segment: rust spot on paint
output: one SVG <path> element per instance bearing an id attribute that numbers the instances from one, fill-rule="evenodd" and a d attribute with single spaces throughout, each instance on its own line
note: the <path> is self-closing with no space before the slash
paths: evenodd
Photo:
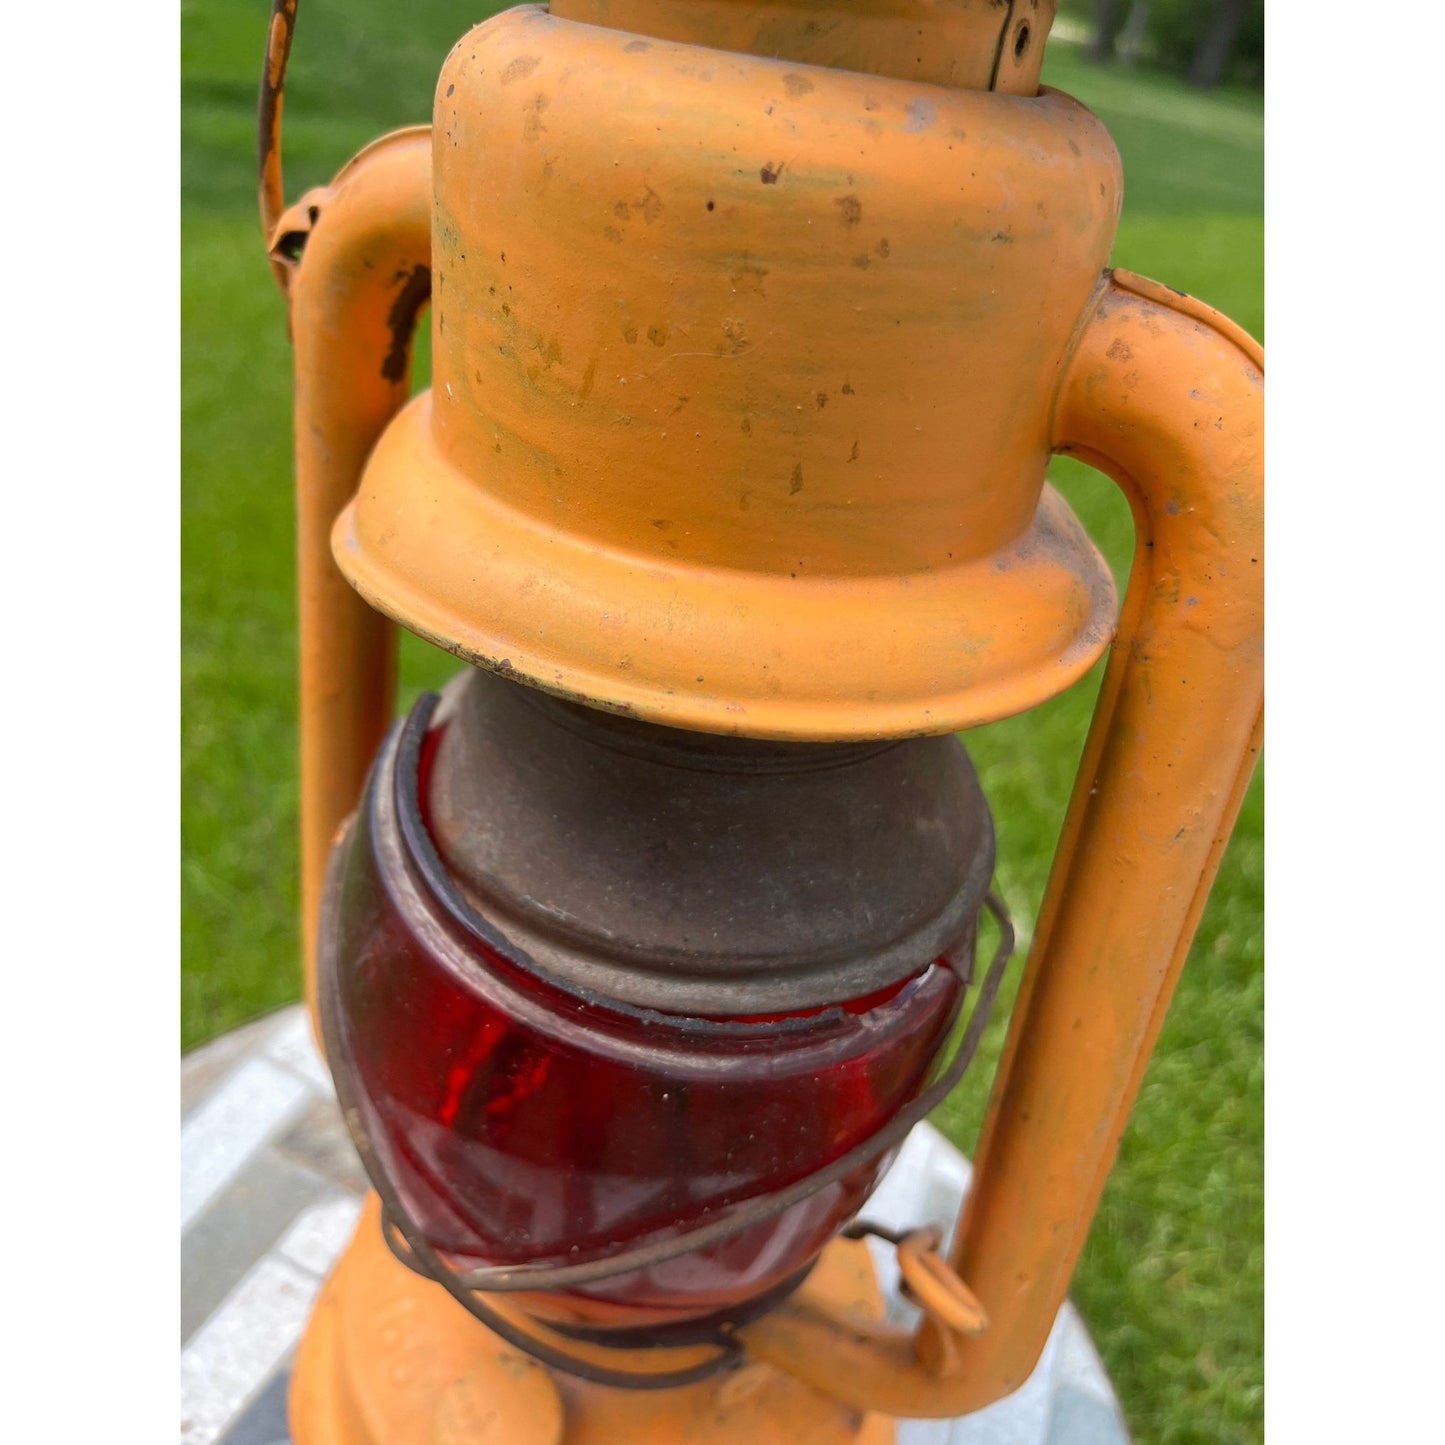
<path id="1" fill-rule="evenodd" d="M 805 76 L 789 72 L 784 78 L 784 86 L 790 96 L 796 98 L 806 95 L 814 90 L 813 82 Z"/>
<path id="2" fill-rule="evenodd" d="M 733 287 L 737 291 L 753 292 L 759 295 L 764 295 L 762 282 L 768 273 L 767 268 L 745 263 L 731 277 Z"/>
<path id="3" fill-rule="evenodd" d="M 652 48 L 650 42 L 640 39 L 631 41 L 623 47 L 625 53 L 644 53 Z"/>
<path id="4" fill-rule="evenodd" d="M 654 346 L 661 347 L 667 343 L 669 332 L 664 326 L 654 325 L 648 328 L 647 337 Z"/>
<path id="5" fill-rule="evenodd" d="M 925 98 L 920 97 L 912 102 L 908 109 L 908 120 L 904 128 L 907 133 L 921 133 L 931 128 L 937 121 L 937 111 L 933 103 Z"/>
<path id="6" fill-rule="evenodd" d="M 851 462 L 856 461 L 859 457 L 859 441 L 855 438 L 847 461 Z"/>
<path id="7" fill-rule="evenodd" d="M 1128 344 L 1121 338 L 1116 338 L 1106 350 L 1106 356 L 1110 359 L 1121 363 L 1125 363 L 1132 359 L 1132 351 Z"/>
<path id="8" fill-rule="evenodd" d="M 820 410 L 825 407 L 829 399 L 827 393 L 823 392 L 816 393 L 815 401 L 817 408 Z"/>
<path id="9" fill-rule="evenodd" d="M 803 475 L 801 463 L 796 463 L 791 474 L 789 489 L 789 496 L 798 494 L 804 488 Z"/>
<path id="10" fill-rule="evenodd" d="M 732 355 L 738 355 L 747 348 L 746 326 L 744 320 L 737 318 L 724 318 L 722 329 L 725 340 L 717 349 L 720 356 L 725 350 Z"/>
<path id="11" fill-rule="evenodd" d="M 860 269 L 868 269 L 871 265 L 871 258 L 864 253 L 853 258 L 852 263 L 853 266 Z"/>
<path id="12" fill-rule="evenodd" d="M 515 57 L 503 70 L 500 78 L 503 85 L 509 84 L 516 80 L 525 78 L 533 73 L 540 63 L 541 56 L 530 55 Z"/>
<path id="13" fill-rule="evenodd" d="M 617 227 L 609 225 L 603 229 L 604 236 L 610 241 L 615 244 L 621 244 L 624 238 L 622 233 Z"/>
<path id="14" fill-rule="evenodd" d="M 542 354 L 542 371 L 551 371 L 562 358 L 562 343 L 553 336 L 544 341 L 539 336 L 532 348 Z"/>
<path id="15" fill-rule="evenodd" d="M 851 385 L 851 383 L 845 381 L 841 388 L 841 393 L 845 395 L 854 395 L 854 389 Z"/>
<path id="16" fill-rule="evenodd" d="M 595 381 L 597 362 L 595 358 L 588 363 L 579 394 L 579 400 L 585 401 L 591 394 Z"/>
<path id="17" fill-rule="evenodd" d="M 636 344 L 638 337 L 638 330 L 635 325 L 629 324 L 624 328 L 623 333 L 625 341 L 629 344 Z"/>
<path id="18" fill-rule="evenodd" d="M 861 223 L 862 209 L 861 203 L 855 195 L 849 195 L 835 199 L 835 205 L 839 208 L 840 221 L 847 226 L 853 226 Z"/>
<path id="19" fill-rule="evenodd" d="M 620 200 L 614 204 L 614 214 L 617 218 L 625 221 L 630 218 L 630 207 L 626 201 Z"/>
<path id="20" fill-rule="evenodd" d="M 431 295 L 431 271 L 427 265 L 418 265 L 412 272 L 398 274 L 405 278 L 388 314 L 387 326 L 391 336 L 391 343 L 381 369 L 382 378 L 394 383 L 401 382 L 406 377 L 410 348 L 417 316 Z"/>
<path id="21" fill-rule="evenodd" d="M 776 184 L 784 168 L 785 162 L 774 163 L 770 161 L 763 166 L 760 171 L 760 178 L 763 184 Z"/>
<path id="22" fill-rule="evenodd" d="M 886 237 L 880 239 L 875 248 L 876 253 L 880 258 L 887 259 L 891 253 L 890 245 Z"/>

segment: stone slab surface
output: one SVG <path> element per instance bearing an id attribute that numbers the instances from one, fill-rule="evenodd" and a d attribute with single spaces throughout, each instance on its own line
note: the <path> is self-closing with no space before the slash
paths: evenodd
<path id="1" fill-rule="evenodd" d="M 226 1035 L 182 1059 L 181 1190 L 181 1440 L 184 1445 L 291 1445 L 285 1407 L 291 1357 L 320 1285 L 351 1237 L 366 1184 L 337 1110 L 328 1073 L 317 1056 L 302 1008 L 298 1005 Z M 954 1421 L 910 1421 L 899 1424 L 897 1445 L 1128 1445 L 1129 1436 L 1105 1371 L 1075 1309 L 1065 1304 L 1034 1374 L 1017 1392 L 985 1410 Z M 909 1137 L 897 1160 L 861 1214 L 891 1228 L 953 1223 L 970 1178 L 969 1163 L 933 1127 L 922 1123 Z M 891 1248 L 869 1240 L 893 1321 L 910 1321 L 915 1312 L 899 1296 Z"/>

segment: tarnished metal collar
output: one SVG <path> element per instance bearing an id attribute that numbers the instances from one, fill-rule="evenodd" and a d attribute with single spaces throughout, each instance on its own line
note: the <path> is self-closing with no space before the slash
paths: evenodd
<path id="1" fill-rule="evenodd" d="M 903 981 L 970 937 L 994 868 L 994 827 L 975 772 L 956 738 L 845 745 L 776 743 L 668 729 L 571 705 L 475 670 L 464 678 L 437 716 L 447 723 L 425 789 L 431 834 L 448 871 L 469 902 L 547 971 L 571 984 L 623 1002 L 670 1012 L 721 1017 L 791 1013 L 863 997 Z"/>

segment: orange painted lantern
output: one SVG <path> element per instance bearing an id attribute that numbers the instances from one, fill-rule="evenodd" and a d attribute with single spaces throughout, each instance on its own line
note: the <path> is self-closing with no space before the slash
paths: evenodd
<path id="1" fill-rule="evenodd" d="M 1253 340 L 1195 300 L 1107 266 L 1121 195 L 1116 148 L 1088 110 L 1037 82 L 1053 5 L 1012 0 L 564 0 L 502 13 L 462 38 L 442 68 L 432 128 L 387 136 L 290 209 L 280 206 L 279 110 L 295 0 L 281 0 L 263 90 L 263 212 L 296 343 L 302 682 L 303 882 L 310 1001 L 377 1201 L 322 1299 L 299 1356 L 291 1411 L 297 1441 L 889 1440 L 892 1416 L 953 1416 L 990 1404 L 1028 1377 L 1057 1313 L 1254 762 L 1262 719 L 1262 357 Z M 840 1236 L 900 1140 L 967 1065 L 1008 952 L 989 813 L 957 732 L 1038 705 L 1074 683 L 1112 644 L 1110 660 L 983 1132 L 974 1185 L 949 1258 L 922 1232 L 898 1241 L 903 1277 L 925 1320 L 915 1334 L 884 1328 L 862 1244 Z M 1117 480 L 1133 506 L 1138 549 L 1121 614 L 1106 565 L 1044 473 L 1055 453 L 1075 455 Z M 392 729 L 396 623 L 470 663 L 455 683 Z M 408 399 L 411 335 L 430 303 L 433 385 Z M 973 958 L 983 932 L 1001 939 L 981 978 Z"/>

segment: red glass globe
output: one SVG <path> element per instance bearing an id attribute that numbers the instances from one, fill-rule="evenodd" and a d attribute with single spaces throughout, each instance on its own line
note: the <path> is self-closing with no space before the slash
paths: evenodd
<path id="1" fill-rule="evenodd" d="M 334 990 L 336 1035 L 328 1044 L 353 1077 L 362 1127 L 392 1188 L 427 1241 L 458 1269 L 525 1262 L 567 1264 L 602 1258 L 627 1246 L 667 1239 L 811 1174 L 873 1135 L 921 1090 L 960 1006 L 962 987 L 955 970 L 939 961 L 874 994 L 824 1007 L 761 1017 L 691 1017 L 604 999 L 549 976 L 513 947 L 455 889 L 428 833 L 423 803 L 440 727 L 425 732 L 415 717 L 383 748 L 355 823 L 339 846 L 322 948 L 323 988 Z M 737 1319 L 795 1282 L 869 1193 L 888 1160 L 883 1157 L 723 1242 L 573 1290 L 523 1299 L 536 1316 L 568 1328 L 645 1330 L 662 1340 L 690 1323 Z"/>

